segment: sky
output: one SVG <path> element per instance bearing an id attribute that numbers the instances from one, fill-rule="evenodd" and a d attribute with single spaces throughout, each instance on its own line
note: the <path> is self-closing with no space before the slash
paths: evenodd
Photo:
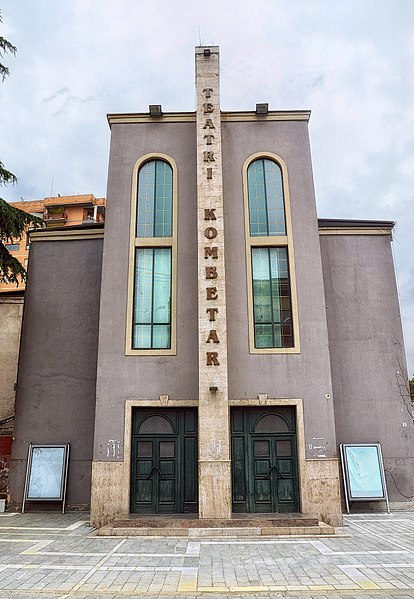
<path id="1" fill-rule="evenodd" d="M 410 376 L 414 373 L 414 262 L 413 241 L 414 219 L 414 0 L 210 0 L 201 3 L 194 0 L 37 0 L 0 0 L 3 19 L 0 34 L 19 48 L 16 56 L 4 59 L 12 74 L 0 85 L 0 157 L 6 167 L 18 176 L 18 185 L 0 191 L 7 201 L 42 199 L 46 195 L 92 193 L 97 197 L 105 197 L 110 133 L 106 113 L 147 112 L 149 104 L 162 104 L 164 111 L 191 111 L 195 109 L 194 70 L 194 45 L 220 45 L 221 77 L 221 106 L 223 110 L 253 110 L 257 102 L 268 102 L 271 110 L 311 109 L 310 131 L 318 216 L 328 218 L 382 219 L 396 221 L 393 243 Z"/>

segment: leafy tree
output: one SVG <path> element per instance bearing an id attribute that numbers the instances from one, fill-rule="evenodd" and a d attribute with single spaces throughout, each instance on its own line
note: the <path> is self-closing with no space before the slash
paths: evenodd
<path id="1" fill-rule="evenodd" d="M 26 227 L 32 224 L 34 227 L 41 226 L 43 222 L 40 218 L 30 215 L 9 205 L 4 199 L 0 198 L 0 278 L 1 282 L 14 283 L 18 285 L 20 280 L 25 282 L 26 278 L 26 272 L 24 268 L 16 258 L 11 255 L 5 246 L 6 243 L 12 243 L 21 239 L 24 231 Z M 1 62 L 7 52 L 15 55 L 17 48 L 6 39 L 0 35 L 0 76 L 3 81 L 9 73 L 9 69 Z M 8 184 L 15 184 L 17 180 L 16 176 L 10 171 L 5 168 L 4 164 L 0 160 L 0 186 Z M 2 22 L 1 11 L 0 13 L 0 22 Z"/>
<path id="2" fill-rule="evenodd" d="M 414 400 L 414 376 L 410 379 L 409 380 L 409 387 L 411 398 L 412 399 Z"/>

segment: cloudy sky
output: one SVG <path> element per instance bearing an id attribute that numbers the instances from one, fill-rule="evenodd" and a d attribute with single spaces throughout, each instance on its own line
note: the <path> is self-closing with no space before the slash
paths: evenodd
<path id="1" fill-rule="evenodd" d="M 184 0 L 37 0 L 0 0 L 3 17 L 0 34 L 18 46 L 18 56 L 5 59 L 12 73 L 0 87 L 0 158 L 20 178 L 17 186 L 2 191 L 2 196 L 11 201 L 41 198 L 48 195 L 86 193 L 105 196 L 109 137 L 106 114 L 112 112 L 146 112 L 150 103 L 161 103 L 166 111 L 194 111 L 194 46 L 201 43 L 221 46 L 222 110 L 253 109 L 256 102 L 269 102 L 271 109 L 311 109 L 310 128 L 318 212 L 322 217 L 396 220 L 394 247 L 410 372 L 414 373 L 414 77 L 414 0 L 210 0 L 206 1 Z"/>

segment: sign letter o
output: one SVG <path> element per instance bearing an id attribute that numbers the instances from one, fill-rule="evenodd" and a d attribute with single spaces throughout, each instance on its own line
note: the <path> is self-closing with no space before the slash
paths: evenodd
<path id="1" fill-rule="evenodd" d="M 214 239 L 217 235 L 217 230 L 213 227 L 209 227 L 205 229 L 204 233 L 206 238 L 210 240 Z"/>

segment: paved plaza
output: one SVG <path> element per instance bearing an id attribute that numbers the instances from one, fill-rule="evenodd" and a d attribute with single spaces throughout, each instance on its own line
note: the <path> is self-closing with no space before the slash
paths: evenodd
<path id="1" fill-rule="evenodd" d="M 147 599 L 179 597 L 185 599 L 214 597 L 231 599 L 281 597 L 310 599 L 369 598 L 414 598 L 414 513 L 374 514 L 360 514 L 345 517 L 345 525 L 337 537 L 193 538 L 98 537 L 89 525 L 87 513 L 72 512 L 63 516 L 55 513 L 0 514 L 0 599 L 70 599 L 124 599 L 141 597 Z"/>

